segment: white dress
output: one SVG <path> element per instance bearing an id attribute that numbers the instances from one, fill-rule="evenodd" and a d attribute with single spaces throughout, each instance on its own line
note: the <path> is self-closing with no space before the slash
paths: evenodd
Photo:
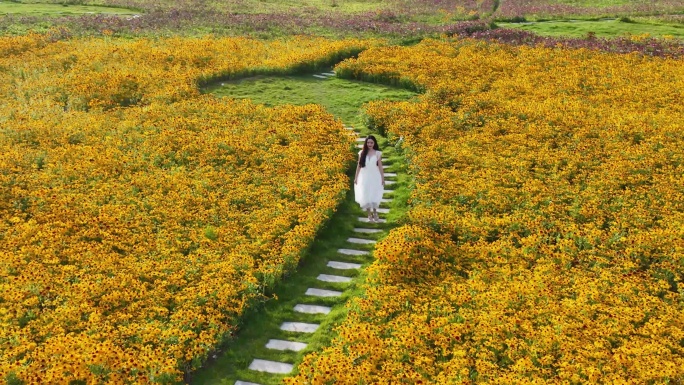
<path id="1" fill-rule="evenodd" d="M 382 199 L 383 191 L 382 178 L 380 170 L 377 164 L 382 155 L 380 151 L 375 151 L 374 155 L 366 157 L 366 167 L 361 167 L 358 175 L 357 182 L 354 187 L 355 200 L 364 210 L 378 208 Z"/>

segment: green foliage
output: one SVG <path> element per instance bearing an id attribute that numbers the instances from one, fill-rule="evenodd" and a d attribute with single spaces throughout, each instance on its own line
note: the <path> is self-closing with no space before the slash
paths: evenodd
<path id="1" fill-rule="evenodd" d="M 204 230 L 204 236 L 209 239 L 213 241 L 214 241 L 218 238 L 218 234 L 216 228 L 212 226 L 206 226 Z"/>
<path id="2" fill-rule="evenodd" d="M 140 12 L 129 9 L 105 6 L 85 5 L 85 1 L 80 1 L 76 0 L 68 3 L 61 4 L 57 4 L 41 2 L 34 2 L 30 3 L 24 2 L 12 2 L 0 1 L 0 15 L 5 14 L 18 14 L 36 16 L 62 16 L 86 14 L 96 13 L 124 15 L 132 15 Z"/>
<path id="3" fill-rule="evenodd" d="M 358 125 L 361 121 L 359 113 L 359 108 L 363 103 L 374 100 L 400 100 L 412 97 L 414 93 L 402 89 L 376 84 L 369 84 L 332 77 L 327 79 L 319 79 L 309 75 L 275 77 L 260 76 L 210 85 L 204 90 L 221 96 L 239 99 L 248 98 L 256 102 L 271 106 L 283 104 L 305 105 L 311 103 L 316 103 L 322 105 L 331 113 L 351 125 Z"/>
<path id="4" fill-rule="evenodd" d="M 14 372 L 9 372 L 5 377 L 5 381 L 7 385 L 23 385 L 24 383 L 23 381 L 18 378 Z"/>
<path id="5" fill-rule="evenodd" d="M 671 36 L 680 39 L 684 39 L 684 27 L 676 25 L 672 25 L 652 22 L 637 22 L 634 18 L 622 17 L 620 19 L 600 20 L 557 20 L 530 22 L 526 23 L 510 22 L 496 22 L 497 26 L 505 28 L 515 28 L 530 31 L 545 36 L 551 36 L 558 37 L 562 36 L 579 37 L 585 37 L 589 35 L 600 37 L 612 37 L 630 35 L 639 35 L 648 34 L 655 37 Z"/>

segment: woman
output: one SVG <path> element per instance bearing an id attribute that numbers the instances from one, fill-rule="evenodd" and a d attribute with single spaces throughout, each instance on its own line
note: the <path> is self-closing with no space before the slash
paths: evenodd
<path id="1" fill-rule="evenodd" d="M 381 158 L 382 154 L 377 143 L 377 141 L 373 135 L 369 135 L 365 140 L 365 144 L 359 154 L 354 183 L 355 200 L 363 209 L 367 211 L 369 222 L 374 223 L 379 221 L 379 217 L 377 211 L 381 201 L 385 184 Z"/>

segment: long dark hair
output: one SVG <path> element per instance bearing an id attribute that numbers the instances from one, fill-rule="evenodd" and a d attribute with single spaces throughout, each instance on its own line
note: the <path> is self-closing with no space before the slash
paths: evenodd
<path id="1" fill-rule="evenodd" d="M 364 142 L 363 148 L 360 156 L 359 163 L 361 167 L 365 167 L 366 165 L 366 159 L 368 151 L 368 148 L 367 143 L 370 138 L 374 141 L 374 145 L 373 149 L 377 151 L 379 151 L 378 141 L 376 139 L 373 135 L 368 135 L 370 136 L 367 136 Z"/>

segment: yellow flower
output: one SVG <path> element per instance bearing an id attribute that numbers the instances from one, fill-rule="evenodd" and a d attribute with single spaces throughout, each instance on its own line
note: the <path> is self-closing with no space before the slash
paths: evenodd
<path id="1" fill-rule="evenodd" d="M 295 38 L 270 42 L 241 38 L 219 38 L 136 40 L 86 38 L 54 43 L 42 35 L 0 38 L 0 68 L 12 68 L 0 73 L 0 112 L 11 128 L 0 133 L 0 219 L 0 260 L 1 334 L 0 377 L 15 376 L 26 383 L 88 382 L 149 383 L 154 378 L 181 381 L 181 370 L 201 362 L 234 328 L 247 306 L 262 298 L 263 288 L 297 265 L 299 258 L 346 191 L 345 165 L 353 158 L 350 139 L 339 122 L 317 105 L 267 108 L 250 102 L 200 95 L 198 85 L 213 79 L 235 77 L 265 69 L 280 74 L 313 62 L 324 62 L 340 54 L 355 52 L 374 42 L 357 40 L 332 41 L 316 38 Z M 307 145 L 315 137 L 320 146 Z"/>
<path id="2" fill-rule="evenodd" d="M 684 308 L 682 304 L 681 257 L 684 247 L 683 140 L 681 124 L 684 119 L 684 68 L 681 61 L 556 48 L 513 47 L 470 40 L 434 39 L 408 47 L 376 47 L 336 66 L 338 75 L 405 85 L 426 91 L 419 102 L 373 102 L 364 109 L 371 123 L 394 140 L 400 137 L 415 184 L 405 225 L 395 229 L 375 248 L 376 261 L 370 268 L 364 296 L 350 303 L 350 312 L 329 349 L 306 356 L 290 383 L 568 383 L 572 382 L 657 383 L 681 382 L 684 378 Z"/>

